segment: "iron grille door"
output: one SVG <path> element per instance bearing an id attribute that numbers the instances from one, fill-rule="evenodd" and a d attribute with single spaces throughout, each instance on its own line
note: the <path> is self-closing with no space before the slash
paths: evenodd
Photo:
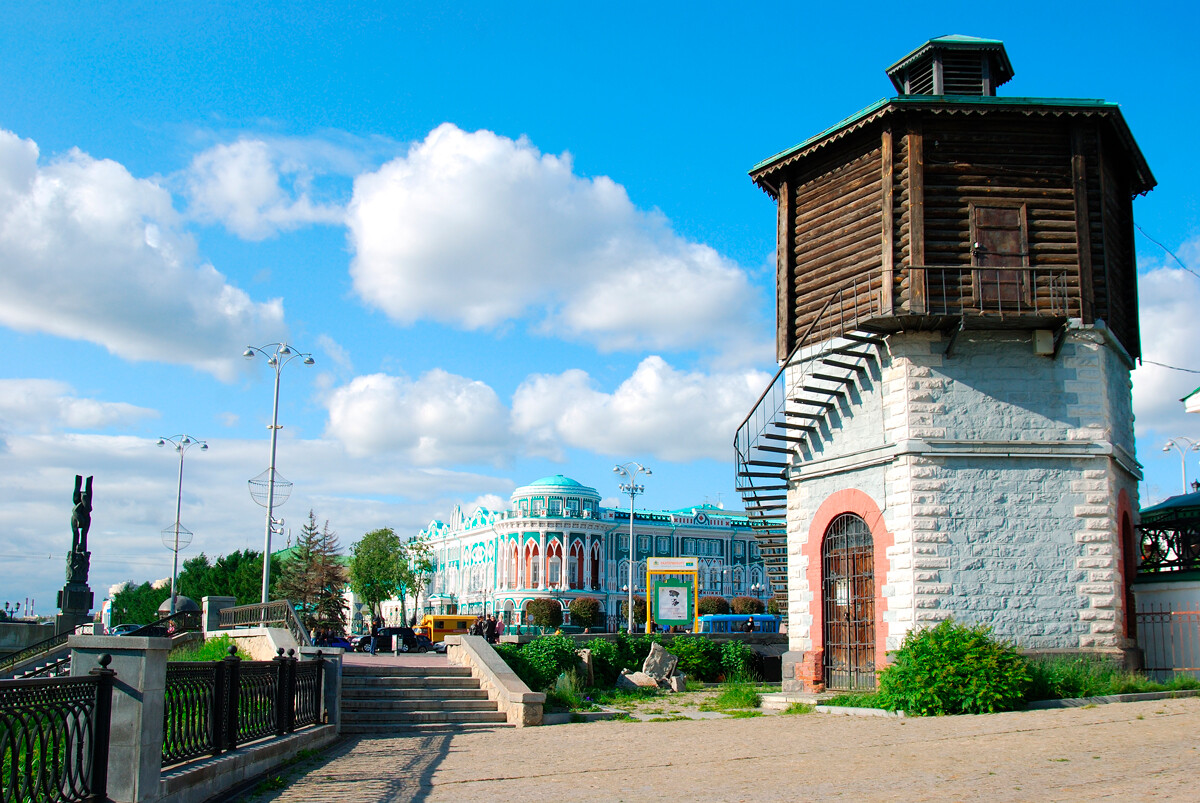
<path id="1" fill-rule="evenodd" d="M 822 548 L 825 663 L 825 680 L 827 688 L 841 690 L 870 690 L 876 687 L 873 556 L 873 541 L 869 528 L 863 519 L 853 514 L 841 514 L 831 523 L 826 533 Z"/>

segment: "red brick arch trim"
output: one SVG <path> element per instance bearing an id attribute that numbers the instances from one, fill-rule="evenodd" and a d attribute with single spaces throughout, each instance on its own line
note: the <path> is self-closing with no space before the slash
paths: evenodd
<path id="1" fill-rule="evenodd" d="M 885 613 L 887 609 L 887 598 L 882 595 L 890 565 L 886 552 L 894 543 L 894 536 L 885 526 L 882 513 L 873 498 L 858 489 L 845 489 L 832 494 L 819 506 L 810 524 L 808 540 L 801 551 L 808 559 L 807 578 L 810 591 L 809 611 L 813 624 L 810 634 L 813 655 L 823 656 L 823 621 L 822 544 L 829 526 L 837 516 L 847 513 L 855 514 L 865 521 L 872 534 L 874 557 L 876 668 L 881 669 L 886 663 L 886 642 Z"/>
<path id="2" fill-rule="evenodd" d="M 1118 595 L 1122 617 L 1121 633 L 1127 638 L 1136 638 L 1136 623 L 1135 602 L 1132 585 L 1136 577 L 1138 549 L 1138 538 L 1133 524 L 1134 520 L 1133 507 L 1127 490 L 1123 488 L 1119 491 L 1117 503 L 1117 537 L 1118 547 L 1115 561 L 1120 592 Z"/>

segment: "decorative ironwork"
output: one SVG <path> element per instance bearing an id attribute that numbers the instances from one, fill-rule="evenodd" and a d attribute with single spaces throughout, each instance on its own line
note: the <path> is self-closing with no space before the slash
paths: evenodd
<path id="1" fill-rule="evenodd" d="M 1167 680 L 1178 672 L 1200 677 L 1200 611 L 1172 611 L 1169 605 L 1151 603 L 1143 606 L 1136 612 L 1136 630 L 1138 645 L 1144 654 L 1144 671 L 1159 680 Z"/>
<path id="2" fill-rule="evenodd" d="M 107 668 L 112 657 L 105 655 L 100 657 L 100 666 L 87 675 L 68 678 L 0 681 L 0 803 L 40 803 L 44 801 L 101 801 L 107 799 L 107 771 L 113 671 Z"/>
<path id="3" fill-rule="evenodd" d="M 277 600 L 265 604 L 259 603 L 222 609 L 219 614 L 221 629 L 242 627 L 271 626 L 285 626 L 301 646 L 313 646 L 310 636 L 297 616 L 293 604 L 287 600 Z"/>
<path id="4" fill-rule="evenodd" d="M 297 662 L 294 666 L 294 713 L 292 722 L 294 729 L 316 724 L 320 721 L 322 706 L 322 698 L 323 658 L 319 652 L 316 661 Z"/>
<path id="5" fill-rule="evenodd" d="M 126 633 L 125 636 L 160 637 L 169 637 L 187 632 L 199 632 L 202 628 L 202 611 L 191 610 L 193 611 L 181 611 Z"/>
<path id="6" fill-rule="evenodd" d="M 320 722 L 323 710 L 322 706 L 324 659 L 319 651 L 315 661 L 299 661 L 293 653 L 286 656 L 281 653 L 272 661 L 242 661 L 233 654 L 219 662 L 174 662 L 168 664 L 164 718 L 163 765 L 170 765 L 237 748 L 241 744 L 287 733 Z"/>
<path id="7" fill-rule="evenodd" d="M 874 586 L 874 554 L 873 541 L 869 527 L 861 517 L 847 513 L 838 516 L 828 527 L 822 547 L 823 571 L 825 683 L 828 688 L 842 690 L 868 690 L 876 687 L 875 658 Z"/>
<path id="8" fill-rule="evenodd" d="M 1140 540 L 1140 562 L 1138 566 L 1138 573 L 1158 573 L 1171 571 L 1200 570 L 1200 519 L 1192 518 L 1188 520 L 1166 521 L 1150 525 L 1144 524 L 1139 528 Z"/>

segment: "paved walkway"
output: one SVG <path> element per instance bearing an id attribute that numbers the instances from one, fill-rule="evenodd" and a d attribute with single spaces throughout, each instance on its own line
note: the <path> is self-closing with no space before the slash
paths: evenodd
<path id="1" fill-rule="evenodd" d="M 568 801 L 644 801 L 650 799 L 736 801 L 793 799 L 868 801 L 984 800 L 989 801 L 1200 800 L 1195 768 L 1200 760 L 1200 698 L 977 716 L 918 719 L 857 718 L 816 714 L 696 721 L 595 723 L 350 740 L 291 772 L 286 788 L 246 798 L 261 803 L 303 801 Z"/>

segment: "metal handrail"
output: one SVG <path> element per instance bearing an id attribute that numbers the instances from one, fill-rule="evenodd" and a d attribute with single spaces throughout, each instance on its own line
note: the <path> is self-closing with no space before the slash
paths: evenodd
<path id="1" fill-rule="evenodd" d="M 220 628 L 225 629 L 240 627 L 265 626 L 271 624 L 285 626 L 301 646 L 313 646 L 310 636 L 299 619 L 291 602 L 287 600 L 279 600 L 266 603 L 256 603 L 249 605 L 235 606 L 223 609 L 219 613 Z"/>
<path id="2" fill-rule="evenodd" d="M 27 647 L 0 660 L 0 673 L 6 672 L 17 665 L 31 659 L 50 654 L 66 643 L 70 636 L 78 634 L 82 628 L 94 626 L 92 623 L 84 623 L 77 626 L 70 631 L 57 634 Z"/>
<path id="3" fill-rule="evenodd" d="M 178 633 L 193 632 L 201 630 L 201 623 L 202 611 L 180 611 L 172 615 L 165 617 L 124 634 L 126 636 L 161 637 L 167 637 Z"/>

